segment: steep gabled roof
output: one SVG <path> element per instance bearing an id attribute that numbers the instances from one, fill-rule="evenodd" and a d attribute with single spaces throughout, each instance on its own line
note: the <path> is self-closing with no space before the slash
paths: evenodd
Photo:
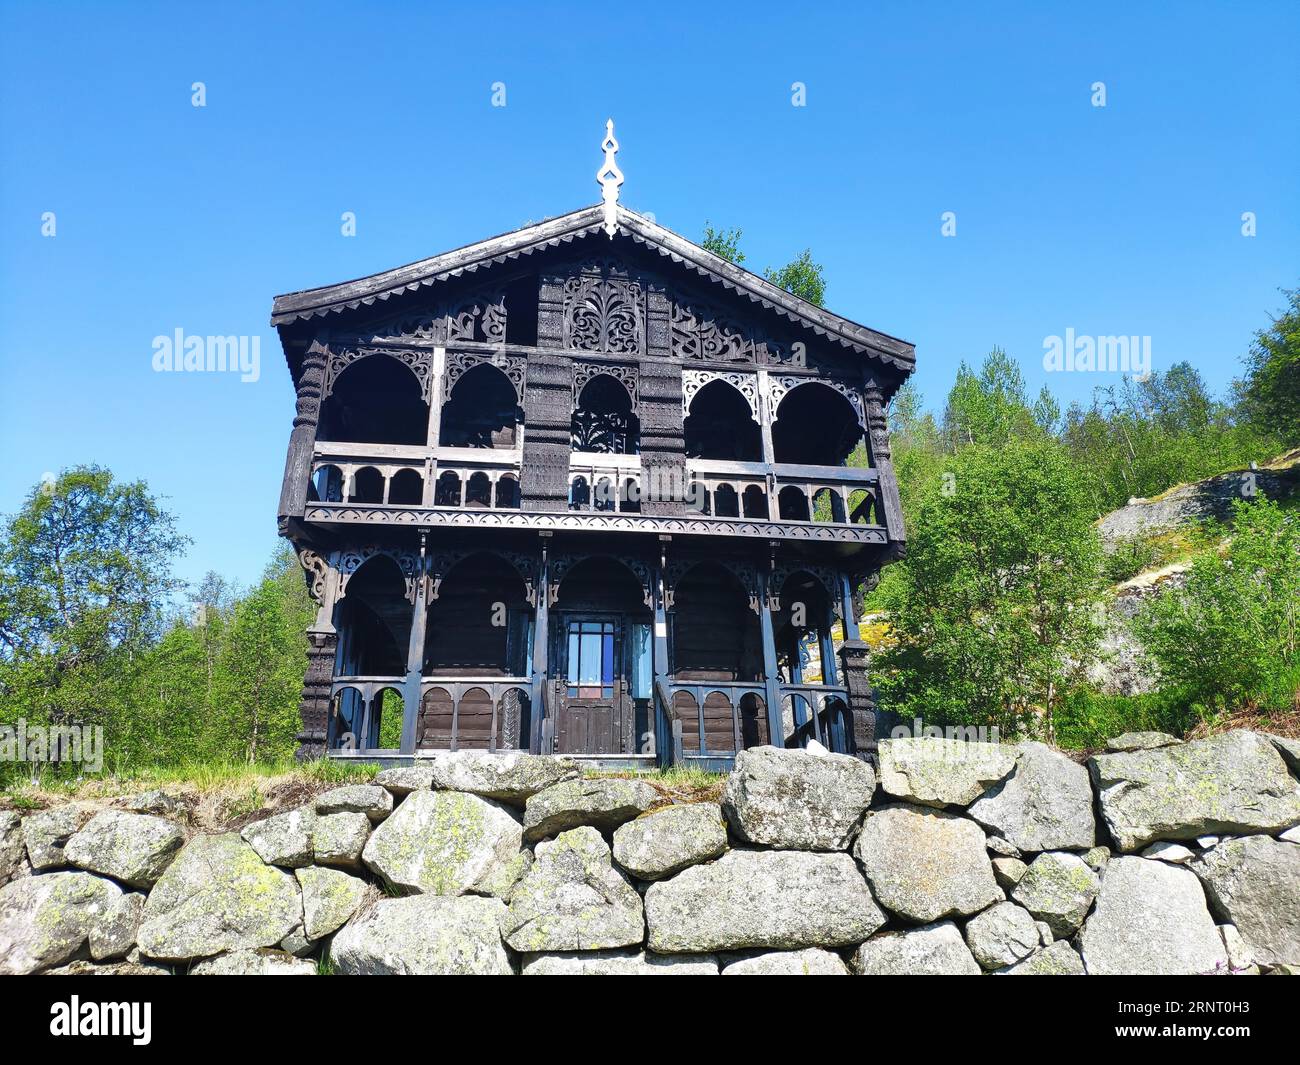
<path id="1" fill-rule="evenodd" d="M 270 324 L 281 326 L 376 304 L 544 250 L 594 237 L 605 244 L 603 208 L 598 204 L 420 261 L 360 279 L 276 296 Z M 909 373 L 914 366 L 914 344 L 863 326 L 812 304 L 620 205 L 616 208 L 619 231 L 633 241 L 712 282 L 832 341 L 873 355 Z"/>

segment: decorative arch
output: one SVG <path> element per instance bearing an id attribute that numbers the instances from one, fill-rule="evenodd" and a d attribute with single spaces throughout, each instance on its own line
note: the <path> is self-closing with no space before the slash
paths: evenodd
<path id="1" fill-rule="evenodd" d="M 564 554 L 551 557 L 548 568 L 548 589 L 547 606 L 554 606 L 558 599 L 563 581 L 575 567 L 585 562 L 598 559 L 615 562 L 625 568 L 641 586 L 644 605 L 648 608 L 653 607 L 653 578 L 650 564 L 642 560 L 629 558 L 610 553 L 594 553 L 589 555 L 575 554 Z"/>
<path id="2" fill-rule="evenodd" d="M 772 438 L 775 462 L 803 465 L 844 466 L 864 439 L 866 423 L 861 395 L 846 385 L 822 378 L 783 378 L 780 383 L 773 383 L 772 396 L 774 407 Z"/>
<path id="3" fill-rule="evenodd" d="M 394 351 L 383 349 L 353 349 L 332 354 L 327 366 L 328 376 L 321 403 L 318 433 L 321 440 L 369 443 L 426 444 L 429 416 L 429 370 L 426 352 Z"/>
<path id="4" fill-rule="evenodd" d="M 760 422 L 758 394 L 758 379 L 756 374 L 740 372 L 687 369 L 682 373 L 683 393 L 683 416 L 689 416 L 692 402 L 702 388 L 717 381 L 722 381 L 732 386 L 749 405 L 754 422 Z"/>
<path id="5" fill-rule="evenodd" d="M 414 604 L 419 576 L 419 557 L 413 552 L 401 551 L 385 547 L 368 546 L 356 551 L 345 552 L 341 555 L 338 566 L 339 577 L 338 600 L 345 599 L 350 581 L 362 568 L 377 558 L 385 558 L 395 566 L 405 586 L 405 597 Z"/>
<path id="6" fill-rule="evenodd" d="M 522 371 L 513 379 L 507 368 L 497 364 L 490 357 L 477 355 L 460 361 L 458 373 L 447 372 L 448 390 L 442 406 L 439 442 L 441 446 L 450 446 L 511 449 L 519 446 L 519 429 L 523 422 L 522 395 L 523 382 Z"/>

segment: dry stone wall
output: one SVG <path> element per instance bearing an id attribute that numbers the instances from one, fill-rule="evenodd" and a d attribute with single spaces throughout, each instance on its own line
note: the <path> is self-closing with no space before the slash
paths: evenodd
<path id="1" fill-rule="evenodd" d="M 264 974 L 783 975 L 912 974 L 1016 975 L 1286 973 L 1300 968 L 1300 745 L 1250 731 L 1183 743 L 1158 733 L 1123 736 L 1084 766 L 1039 743 L 999 746 L 926 739 L 884 740 L 876 766 L 828 752 L 761 748 L 741 753 L 716 803 L 672 804 L 646 780 L 583 778 L 572 760 L 516 754 L 454 753 L 322 794 L 310 804 L 223 834 L 190 834 L 165 793 L 123 800 L 110 810 L 75 802 L 34 813 L 0 812 L 0 973 Z"/>

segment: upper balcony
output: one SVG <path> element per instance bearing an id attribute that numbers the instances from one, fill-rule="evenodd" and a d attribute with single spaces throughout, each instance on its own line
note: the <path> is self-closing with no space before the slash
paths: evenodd
<path id="1" fill-rule="evenodd" d="M 567 515 L 528 505 L 520 499 L 526 453 L 523 411 L 525 360 L 518 367 L 483 358 L 442 366 L 432 386 L 396 359 L 366 357 L 344 368 L 323 402 L 311 459 L 305 518 L 310 522 L 469 526 L 505 523 L 517 528 L 568 528 L 582 514 L 582 527 L 798 539 L 860 545 L 885 544 L 890 538 L 879 471 L 871 467 L 861 397 L 813 379 L 771 388 L 761 396 L 725 378 L 687 383 L 681 431 L 685 462 L 663 448 L 644 462 L 634 389 L 614 373 L 594 372 L 578 388 L 571 415 Z M 481 512 L 510 512 L 511 520 L 487 519 Z M 439 396 L 446 389 L 446 400 L 430 404 L 424 395 Z"/>

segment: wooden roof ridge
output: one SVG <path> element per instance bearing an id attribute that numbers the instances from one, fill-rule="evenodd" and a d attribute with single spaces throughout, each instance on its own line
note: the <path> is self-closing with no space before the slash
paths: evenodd
<path id="1" fill-rule="evenodd" d="M 368 306 L 545 249 L 603 234 L 603 206 L 594 205 L 399 267 L 352 280 L 279 295 L 274 298 L 271 325 L 279 326 Z M 909 372 L 914 366 L 914 345 L 821 308 L 708 250 L 628 208 L 617 205 L 619 231 L 637 243 L 708 280 L 826 338 L 870 353 Z"/>

